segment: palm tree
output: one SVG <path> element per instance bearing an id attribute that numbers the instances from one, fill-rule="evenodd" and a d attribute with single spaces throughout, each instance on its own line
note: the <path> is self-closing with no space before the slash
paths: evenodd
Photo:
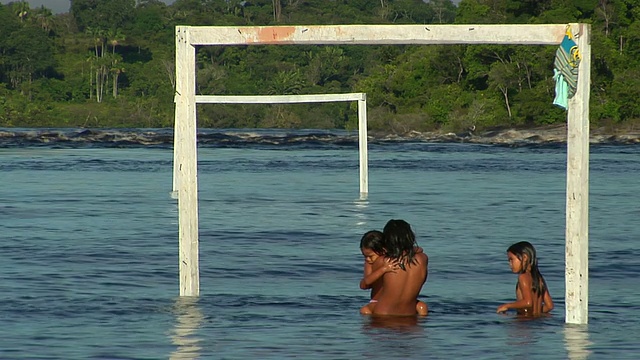
<path id="1" fill-rule="evenodd" d="M 274 21 L 279 22 L 281 17 L 281 13 L 282 9 L 281 2 L 280 0 L 272 0 L 273 7 L 273 11 Z"/>
<path id="2" fill-rule="evenodd" d="M 95 53 L 93 58 L 91 61 L 91 65 L 95 72 L 91 76 L 95 76 L 91 81 L 95 86 L 96 102 L 102 102 L 105 84 L 109 73 L 110 59 L 104 57 L 111 54 L 106 54 L 105 49 L 106 43 L 105 31 L 98 28 L 87 27 L 85 31 L 93 40 Z"/>
<path id="3" fill-rule="evenodd" d="M 112 79 L 113 81 L 113 87 L 112 92 L 113 98 L 117 98 L 118 94 L 118 81 L 120 74 L 124 73 L 125 72 L 125 68 L 120 64 L 120 61 L 119 56 L 113 59 L 110 71 L 113 75 Z"/>
<path id="4" fill-rule="evenodd" d="M 35 16 L 34 17 L 35 21 L 40 25 L 48 36 L 53 29 L 54 25 L 54 18 L 53 14 L 50 9 L 44 7 L 44 4 L 34 12 Z"/>
<path id="5" fill-rule="evenodd" d="M 296 70 L 285 71 L 281 71 L 276 74 L 269 85 L 268 94 L 283 95 L 299 94 L 304 86 L 304 80 L 300 70 L 296 69 Z"/>
<path id="6" fill-rule="evenodd" d="M 107 33 L 107 38 L 112 47 L 112 54 L 115 54 L 116 46 L 119 45 L 120 41 L 124 41 L 126 38 L 124 34 L 122 33 L 120 29 L 116 29 L 115 31 L 110 29 Z"/>
<path id="7" fill-rule="evenodd" d="M 28 2 L 24 0 L 19 1 L 21 2 L 17 2 L 13 3 L 13 10 L 15 14 L 19 17 L 21 22 L 25 21 L 24 20 L 27 16 L 30 10 L 30 7 Z"/>
<path id="8" fill-rule="evenodd" d="M 97 28 L 87 27 L 85 31 L 92 39 L 94 43 L 95 54 L 96 58 L 104 56 L 104 30 Z M 99 45 L 101 51 L 99 53 Z"/>
<path id="9" fill-rule="evenodd" d="M 94 79 L 93 74 L 94 64 L 97 58 L 93 55 L 95 54 L 90 54 L 85 61 L 89 63 L 90 67 L 89 74 L 90 89 L 89 93 L 90 95 L 90 99 L 93 99 L 94 89 Z M 84 66 L 83 68 L 83 76 L 84 74 Z"/>

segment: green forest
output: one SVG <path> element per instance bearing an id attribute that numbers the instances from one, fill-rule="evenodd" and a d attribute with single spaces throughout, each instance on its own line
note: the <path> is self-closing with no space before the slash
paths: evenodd
<path id="1" fill-rule="evenodd" d="M 456 5 L 449 0 L 176 0 L 171 6 L 157 0 L 72 0 L 69 13 L 55 14 L 45 7 L 31 8 L 25 0 L 0 6 L 0 127 L 160 128 L 173 126 L 175 70 L 175 25 L 240 26 L 352 24 L 535 24 L 584 22 L 592 24 L 592 63 L 590 109 L 591 126 L 617 131 L 640 129 L 640 30 L 640 0 L 462 0 Z M 400 133 L 411 131 L 458 131 L 469 128 L 535 127 L 566 122 L 566 111 L 552 104 L 555 93 L 553 66 L 556 46 L 436 45 L 412 46 L 248 46 L 202 47 L 197 48 L 197 93 L 211 95 L 302 94 L 367 92 L 369 128 Z M 356 103 L 328 103 L 324 104 L 223 105 L 198 104 L 198 126 L 210 128 L 292 128 L 353 129 L 357 127 Z"/>

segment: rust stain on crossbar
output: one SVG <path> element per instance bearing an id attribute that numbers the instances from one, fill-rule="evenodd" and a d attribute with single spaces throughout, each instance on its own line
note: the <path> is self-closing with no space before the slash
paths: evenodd
<path id="1" fill-rule="evenodd" d="M 292 35 L 295 33 L 296 28 L 292 26 L 272 26 L 268 27 L 251 28 L 251 27 L 242 29 L 243 32 L 247 32 L 247 43 L 279 44 L 288 43 L 293 43 Z"/>

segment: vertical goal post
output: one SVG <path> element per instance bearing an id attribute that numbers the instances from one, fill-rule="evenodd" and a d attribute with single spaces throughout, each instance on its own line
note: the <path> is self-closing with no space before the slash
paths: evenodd
<path id="1" fill-rule="evenodd" d="M 297 26 L 176 26 L 176 74 L 174 152 L 174 191 L 178 199 L 180 296 L 199 296 L 197 172 L 196 103 L 210 99 L 207 95 L 196 96 L 196 46 L 297 45 L 414 45 L 475 44 L 530 45 L 560 45 L 568 25 L 577 41 L 582 58 L 579 66 L 578 87 L 575 96 L 570 100 L 567 115 L 566 223 L 565 236 L 565 323 L 586 324 L 588 320 L 588 206 L 589 172 L 589 113 L 591 54 L 590 36 L 591 26 L 583 23 L 555 24 L 515 25 L 511 24 L 443 25 L 319 25 Z M 362 142 L 360 148 L 362 157 Z"/>

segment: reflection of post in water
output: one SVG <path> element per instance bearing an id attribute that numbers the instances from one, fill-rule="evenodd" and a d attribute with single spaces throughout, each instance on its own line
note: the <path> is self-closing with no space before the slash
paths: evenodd
<path id="1" fill-rule="evenodd" d="M 355 209 L 355 215 L 357 219 L 356 226 L 366 225 L 367 219 L 365 212 L 369 206 L 368 197 L 367 193 L 361 193 L 359 200 L 354 201 Z"/>
<path id="2" fill-rule="evenodd" d="M 174 304 L 173 312 L 176 316 L 176 321 L 174 330 L 171 334 L 172 343 L 177 346 L 176 350 L 170 356 L 170 360 L 190 360 L 199 358 L 201 349 L 200 343 L 202 339 L 196 335 L 204 317 L 198 306 L 198 297 L 179 297 Z"/>
<path id="3" fill-rule="evenodd" d="M 567 358 L 571 360 L 580 360 L 587 359 L 592 352 L 589 348 L 593 343 L 589 340 L 588 327 L 589 326 L 585 325 L 565 324 L 564 331 L 565 347 L 567 351 Z"/>

